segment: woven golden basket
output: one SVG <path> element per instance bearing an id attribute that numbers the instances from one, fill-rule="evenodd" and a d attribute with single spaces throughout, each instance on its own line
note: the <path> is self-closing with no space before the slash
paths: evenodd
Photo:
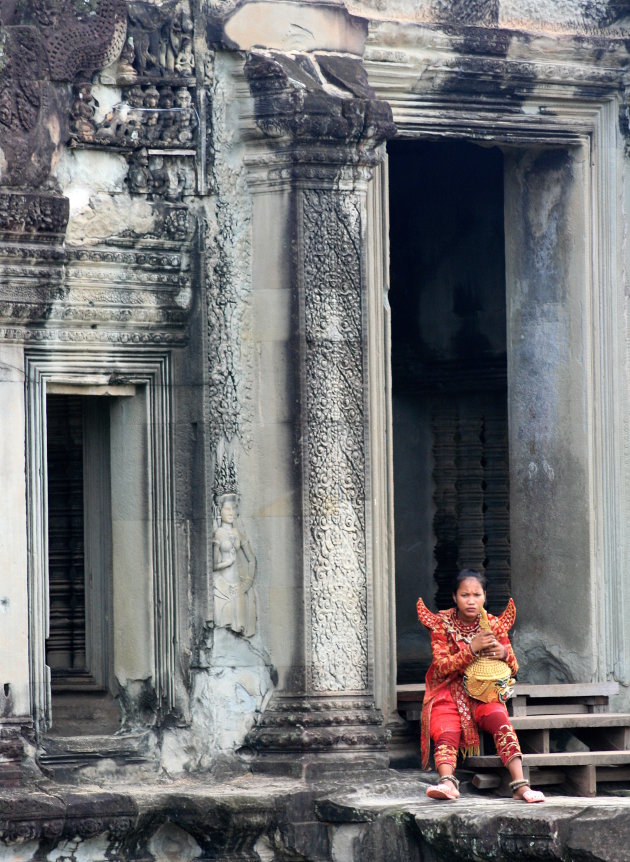
<path id="1" fill-rule="evenodd" d="M 479 655 L 466 669 L 463 679 L 464 686 L 468 694 L 475 699 L 488 703 L 495 702 L 504 702 L 512 696 L 514 682 L 509 665 L 505 662 Z M 480 625 L 483 630 L 490 631 L 490 627 L 485 609 L 482 609 Z"/>

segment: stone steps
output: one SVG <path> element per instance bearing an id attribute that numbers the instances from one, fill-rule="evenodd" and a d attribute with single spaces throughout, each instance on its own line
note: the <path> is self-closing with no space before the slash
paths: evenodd
<path id="1" fill-rule="evenodd" d="M 555 766 L 560 767 L 585 766 L 590 765 L 603 766 L 626 765 L 630 764 L 630 750 L 623 751 L 580 751 L 527 754 L 523 754 L 523 766 L 531 767 Z M 498 755 L 481 755 L 467 758 L 465 762 L 466 767 L 475 769 L 484 768 L 501 768 L 502 764 Z"/>
<path id="2" fill-rule="evenodd" d="M 53 692 L 52 725 L 47 733 L 49 737 L 59 737 L 106 734 L 114 734 L 120 731 L 121 721 L 121 711 L 117 701 L 113 699 L 111 695 L 104 693 L 76 692 Z"/>
<path id="3" fill-rule="evenodd" d="M 583 796 L 591 797 L 597 795 L 597 785 L 606 782 L 622 783 L 630 780 L 630 714 L 608 712 L 609 697 L 618 691 L 617 683 L 591 683 L 547 686 L 521 686 L 510 706 L 512 723 L 518 734 L 523 752 L 523 770 L 533 784 L 548 785 L 565 785 L 573 792 Z M 478 772 L 473 781 L 478 785 L 493 771 L 500 785 L 506 789 L 507 777 L 496 755 L 483 754 L 478 758 L 470 758 L 465 766 Z"/>
<path id="4" fill-rule="evenodd" d="M 630 713 L 596 713 L 592 714 L 576 713 L 566 714 L 541 714 L 521 716 L 512 716 L 511 720 L 514 728 L 519 730 L 554 729 L 602 727 L 630 726 Z"/>
<path id="5" fill-rule="evenodd" d="M 137 772 L 145 771 L 152 772 L 155 766 L 151 752 L 151 731 L 140 731 L 127 733 L 98 735 L 64 736 L 58 737 L 48 736 L 43 739 L 37 755 L 38 763 L 57 780 L 62 781 L 74 780 L 81 770 L 107 762 L 113 767 L 133 768 Z"/>
<path id="6" fill-rule="evenodd" d="M 604 782 L 622 783 L 630 780 L 630 750 L 623 751 L 599 751 L 561 752 L 523 755 L 523 771 L 533 785 L 567 785 L 577 795 L 589 797 L 597 796 L 597 784 Z M 484 755 L 467 758 L 464 765 L 466 769 L 474 771 L 473 784 L 479 788 L 494 786 L 507 790 L 507 771 L 503 769 L 500 759 L 497 755 Z M 498 777 L 490 783 L 484 781 L 488 773 Z M 500 769 L 503 775 L 496 775 Z"/>
<path id="7" fill-rule="evenodd" d="M 630 713 L 605 713 L 583 714 L 565 714 L 513 716 L 511 720 L 514 727 L 517 731 L 523 752 L 548 754 L 558 747 L 558 743 L 572 737 L 588 750 L 621 751 L 630 750 Z"/>
<path id="8" fill-rule="evenodd" d="M 566 785 L 575 793 L 586 796 L 596 796 L 598 782 L 625 782 L 630 780 L 630 713 L 609 713 L 609 698 L 618 692 L 617 682 L 575 684 L 516 684 L 514 696 L 508 703 L 512 723 L 518 734 L 524 756 L 524 770 L 532 782 L 542 785 Z M 474 771 L 473 782 L 478 788 L 500 788 L 507 792 L 508 776 L 495 752 L 492 739 L 482 734 L 480 755 L 466 759 L 464 769 Z M 424 692 L 424 684 L 398 686 L 399 710 L 409 721 L 419 720 Z"/>

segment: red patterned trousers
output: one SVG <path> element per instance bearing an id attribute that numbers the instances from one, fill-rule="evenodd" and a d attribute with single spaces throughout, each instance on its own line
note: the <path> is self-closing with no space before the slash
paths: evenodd
<path id="1" fill-rule="evenodd" d="M 431 738 L 434 743 L 434 757 L 436 769 L 441 765 L 448 765 L 455 769 L 461 734 L 461 723 L 458 710 L 449 692 L 446 692 L 434 703 L 431 710 L 430 729 Z M 473 718 L 480 730 L 492 734 L 497 752 L 505 766 L 513 759 L 522 755 L 517 736 L 510 722 L 506 707 L 500 703 L 485 703 L 472 701 L 474 705 Z"/>

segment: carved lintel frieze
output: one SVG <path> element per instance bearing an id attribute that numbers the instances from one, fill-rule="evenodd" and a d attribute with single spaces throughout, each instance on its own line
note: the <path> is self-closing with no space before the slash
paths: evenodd
<path id="1" fill-rule="evenodd" d="M 65 231 L 69 214 L 69 201 L 63 196 L 34 191 L 14 192 L 0 192 L 0 235 L 5 234 L 22 235 L 26 237 L 37 235 L 38 240 L 55 241 L 62 237 Z"/>
<path id="2" fill-rule="evenodd" d="M 130 82 L 140 79 L 159 80 L 185 78 L 194 79 L 196 72 L 196 58 L 194 53 L 193 36 L 194 25 L 191 4 L 186 0 L 161 4 L 139 3 L 129 4 L 127 39 L 121 51 L 116 70 L 116 80 Z"/>
<path id="3" fill-rule="evenodd" d="M 194 151 L 180 152 L 141 147 L 133 152 L 130 158 L 126 183 L 130 193 L 145 195 L 148 199 L 172 203 L 181 202 L 186 194 L 192 194 L 195 189 L 195 170 Z"/>
<path id="4" fill-rule="evenodd" d="M 187 208 L 165 207 L 162 220 L 168 223 L 168 240 L 145 240 L 145 247 L 126 248 L 100 247 L 64 247 L 53 243 L 54 237 L 4 235 L 0 241 L 0 312 L 4 326 L 0 338 L 26 340 L 36 337 L 23 332 L 21 326 L 45 327 L 48 333 L 36 336 L 45 339 L 73 340 L 79 336 L 70 332 L 53 334 L 55 330 L 89 328 L 91 335 L 86 340 L 111 340 L 111 330 L 120 328 L 120 339 L 131 338 L 130 325 L 142 330 L 155 330 L 148 340 L 161 340 L 165 329 L 186 329 L 194 297 L 190 255 L 181 239 L 191 240 L 193 228 Z M 24 199 L 24 195 L 0 195 L 0 208 L 5 197 Z M 67 209 L 67 199 L 55 198 L 63 204 Z M 147 333 L 137 333 L 141 341 Z"/>
<path id="5" fill-rule="evenodd" d="M 124 150 L 132 150 L 142 147 L 165 149 L 195 149 L 197 137 L 198 115 L 194 100 L 194 91 L 187 86 L 174 87 L 169 84 L 137 84 L 123 89 L 121 99 L 102 120 L 96 121 L 96 105 L 90 84 L 80 83 L 75 86 L 71 117 L 71 142 L 73 146 L 89 144 L 114 147 Z"/>
<path id="6" fill-rule="evenodd" d="M 181 200 L 184 195 L 206 189 L 207 175 L 212 165 L 212 147 L 208 106 L 209 95 L 207 75 L 198 74 L 193 42 L 193 14 L 189 0 L 174 0 L 165 4 L 135 3 L 129 5 L 127 35 L 117 61 L 103 71 L 97 83 L 84 77 L 74 83 L 70 118 L 69 141 L 73 148 L 109 149 L 124 154 L 130 163 L 127 185 L 130 192 L 171 201 Z M 212 57 L 203 57 L 201 63 L 211 69 Z M 112 105 L 104 116 L 100 104 Z M 103 98 L 106 87 L 117 87 Z"/>

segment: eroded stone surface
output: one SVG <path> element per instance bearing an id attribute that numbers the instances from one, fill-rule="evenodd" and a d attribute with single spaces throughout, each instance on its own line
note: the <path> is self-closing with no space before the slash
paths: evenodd
<path id="1" fill-rule="evenodd" d="M 426 799 L 426 773 L 388 774 L 376 780 L 366 775 L 351 784 L 341 779 L 308 784 L 296 780 L 243 776 L 228 783 L 180 782 L 113 788 L 106 794 L 93 787 L 71 792 L 52 786 L 32 795 L 0 793 L 0 859 L 27 861 L 36 858 L 67 862 L 97 862 L 114 857 L 118 862 L 143 862 L 148 858 L 168 862 L 232 858 L 254 862 L 364 862 L 388 859 L 392 862 L 441 862 L 472 859 L 499 862 L 533 859 L 562 862 L 624 862 L 630 858 L 628 844 L 630 824 L 628 799 L 614 798 L 587 800 L 551 796 L 544 805 L 528 806 L 518 801 L 465 795 L 452 804 Z M 91 806 L 98 799 L 98 813 Z"/>
<path id="2" fill-rule="evenodd" d="M 225 22 L 225 34 L 230 42 L 241 49 L 248 50 L 259 45 L 287 51 L 302 51 L 323 50 L 343 52 L 360 55 L 363 50 L 366 28 L 365 22 L 360 19 L 354 19 L 349 16 L 342 4 L 298 4 L 281 0 L 257 0 L 243 5 Z"/>

